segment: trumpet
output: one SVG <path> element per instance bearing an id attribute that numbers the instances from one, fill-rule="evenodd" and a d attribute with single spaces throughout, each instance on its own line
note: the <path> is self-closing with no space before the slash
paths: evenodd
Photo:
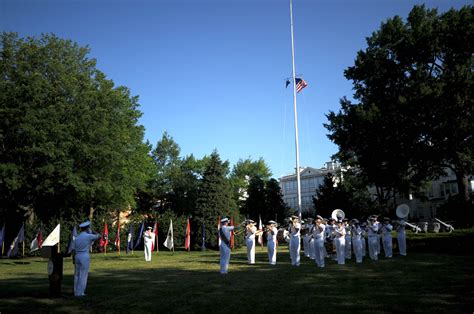
<path id="1" fill-rule="evenodd" d="M 448 229 L 450 233 L 451 232 L 454 231 L 454 227 L 453 229 L 452 225 L 445 223 L 442 221 L 436 218 L 434 218 L 434 219 Z"/>
<path id="2" fill-rule="evenodd" d="M 413 232 L 417 233 L 420 232 L 421 232 L 421 228 L 415 225 L 409 223 L 405 221 L 405 222 L 400 223 L 401 225 L 405 225 L 411 228 L 412 228 Z"/>

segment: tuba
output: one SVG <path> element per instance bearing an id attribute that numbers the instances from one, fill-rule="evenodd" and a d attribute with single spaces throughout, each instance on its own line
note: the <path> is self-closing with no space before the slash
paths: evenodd
<path id="1" fill-rule="evenodd" d="M 335 219 L 336 221 L 341 220 L 345 218 L 345 212 L 340 209 L 337 209 L 333 210 L 331 214 L 331 218 Z"/>
<path id="2" fill-rule="evenodd" d="M 397 217 L 402 218 L 406 218 L 408 216 L 410 209 L 408 205 L 406 204 L 399 204 L 396 209 L 396 213 Z"/>

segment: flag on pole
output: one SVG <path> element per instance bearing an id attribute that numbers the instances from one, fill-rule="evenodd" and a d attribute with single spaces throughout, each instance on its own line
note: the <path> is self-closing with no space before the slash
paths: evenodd
<path id="1" fill-rule="evenodd" d="M 296 86 L 296 91 L 299 92 L 308 85 L 307 82 L 303 79 L 299 78 L 295 78 Z"/>
<path id="2" fill-rule="evenodd" d="M 155 220 L 155 223 L 153 229 L 153 233 L 155 234 L 155 238 L 153 242 L 152 243 L 152 251 L 153 251 L 155 247 L 155 242 L 156 244 L 156 251 L 158 251 L 158 224 Z"/>
<path id="3" fill-rule="evenodd" d="M 170 223 L 169 228 L 165 242 L 162 244 L 169 249 L 169 250 L 174 249 L 173 229 L 172 225 L 172 221 L 170 218 Z"/>
<path id="4" fill-rule="evenodd" d="M 218 244 L 220 248 L 221 243 L 220 232 L 220 226 L 221 222 L 220 215 L 218 217 Z"/>
<path id="5" fill-rule="evenodd" d="M 69 242 L 67 252 L 68 250 L 68 254 L 75 250 L 75 240 L 78 234 L 77 231 L 77 226 L 74 226 L 73 230 L 72 230 Z"/>
<path id="6" fill-rule="evenodd" d="M 119 252 L 120 254 L 120 220 L 118 223 L 116 236 L 114 244 L 116 248 Z"/>
<path id="7" fill-rule="evenodd" d="M 133 224 L 130 224 L 127 239 L 127 247 L 126 251 L 127 255 L 131 250 L 133 254 L 134 240 L 133 235 L 134 231 L 134 227 Z"/>
<path id="8" fill-rule="evenodd" d="M 58 224 L 52 232 L 51 232 L 43 243 L 43 246 L 53 246 L 59 243 L 60 241 L 60 224 Z"/>
<path id="9" fill-rule="evenodd" d="M 35 251 L 41 249 L 43 241 L 42 238 L 42 231 L 40 226 L 35 237 L 32 241 L 30 245 L 30 253 Z"/>
<path id="10" fill-rule="evenodd" d="M 106 248 L 108 244 L 109 240 L 108 235 L 108 227 L 107 223 L 104 223 L 104 227 L 100 241 L 100 245 L 104 250 L 104 252 L 106 252 Z"/>
<path id="11" fill-rule="evenodd" d="M 231 250 L 234 249 L 234 233 L 233 229 L 230 233 L 231 236 L 230 241 L 230 246 Z M 230 226 L 234 226 L 234 222 L 232 217 L 230 221 Z"/>
<path id="12" fill-rule="evenodd" d="M 144 221 L 143 221 L 140 227 L 138 234 L 137 240 L 135 244 L 134 249 L 135 249 L 140 245 L 142 237 L 143 237 L 144 227 Z"/>
<path id="13" fill-rule="evenodd" d="M 262 247 L 263 245 L 263 235 L 262 222 L 260 214 L 259 217 L 259 224 L 258 228 L 259 232 L 258 238 L 258 242 Z"/>
<path id="14" fill-rule="evenodd" d="M 1 251 L 0 258 L 3 255 L 4 249 L 5 230 L 5 222 L 0 232 L 0 239 Z"/>
<path id="15" fill-rule="evenodd" d="M 189 251 L 190 251 L 190 221 L 188 217 L 187 222 L 186 232 L 185 245 L 185 249 Z"/>
<path id="16" fill-rule="evenodd" d="M 12 256 L 17 256 L 18 252 L 18 244 L 22 242 L 24 242 L 24 224 L 23 224 L 19 231 L 17 235 L 14 239 L 7 253 L 7 257 L 9 258 Z"/>

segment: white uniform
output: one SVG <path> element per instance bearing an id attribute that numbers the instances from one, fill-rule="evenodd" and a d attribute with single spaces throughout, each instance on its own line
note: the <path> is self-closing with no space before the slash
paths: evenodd
<path id="1" fill-rule="evenodd" d="M 152 255 L 152 246 L 155 241 L 155 233 L 151 232 L 145 232 L 143 236 L 144 238 L 144 249 L 145 261 L 151 261 Z"/>
<path id="2" fill-rule="evenodd" d="M 336 253 L 338 264 L 341 265 L 345 264 L 345 236 L 346 232 L 344 226 L 340 226 L 342 227 L 337 227 L 335 228 L 336 236 L 335 240 L 336 242 Z"/>
<path id="3" fill-rule="evenodd" d="M 344 225 L 346 231 L 345 240 L 345 259 L 351 259 L 352 248 L 351 245 L 351 229 L 349 225 L 347 224 Z"/>
<path id="4" fill-rule="evenodd" d="M 292 266 L 299 266 L 300 264 L 300 234 L 301 224 L 299 223 L 294 223 L 290 228 L 290 241 L 289 245 L 291 261 L 292 262 Z"/>
<path id="5" fill-rule="evenodd" d="M 357 225 L 352 228 L 352 245 L 356 259 L 357 264 L 362 262 L 363 255 L 362 252 L 363 247 L 362 244 L 364 240 L 365 243 L 365 239 L 364 239 L 362 234 L 363 232 L 360 226 Z"/>
<path id="6" fill-rule="evenodd" d="M 368 225 L 368 239 L 369 255 L 372 260 L 377 260 L 378 258 L 379 241 L 378 230 L 379 225 L 375 222 L 372 226 Z"/>
<path id="7" fill-rule="evenodd" d="M 275 265 L 276 263 L 276 253 L 277 233 L 278 231 L 276 227 L 270 227 L 268 232 L 267 233 L 267 244 L 268 256 L 270 265 Z"/>
<path id="8" fill-rule="evenodd" d="M 251 264 L 255 264 L 255 234 L 257 230 L 258 229 L 254 226 L 250 226 L 252 227 L 247 227 L 246 232 L 245 241 L 247 248 L 247 255 L 248 263 Z"/>
<path id="9" fill-rule="evenodd" d="M 314 242 L 314 237 L 312 236 L 314 232 L 315 226 L 315 224 L 313 224 L 309 225 L 311 226 L 308 232 L 309 240 L 308 239 L 309 249 L 309 258 L 313 260 L 315 260 L 316 256 Z"/>
<path id="10" fill-rule="evenodd" d="M 367 232 L 365 228 L 361 228 L 362 230 L 361 238 L 362 250 L 362 257 L 364 257 L 366 256 L 366 252 L 367 250 L 366 248 L 367 244 L 366 246 L 367 239 L 366 241 L 367 233 Z"/>
<path id="11" fill-rule="evenodd" d="M 318 267 L 325 267 L 325 262 L 326 252 L 324 244 L 325 232 L 326 227 L 325 225 L 321 223 L 320 226 L 316 225 L 313 230 L 313 245 L 314 249 L 313 250 L 315 254 L 315 261 Z"/>
<path id="12" fill-rule="evenodd" d="M 392 256 L 392 239 L 391 232 L 393 228 L 393 227 L 389 222 L 388 224 L 384 224 L 381 228 L 382 228 L 382 232 L 383 248 L 385 253 L 385 257 L 387 258 L 391 258 Z"/>
<path id="13" fill-rule="evenodd" d="M 82 231 L 74 240 L 75 254 L 75 262 L 74 285 L 74 296 L 83 296 L 87 285 L 88 274 L 90 262 L 89 250 L 94 241 L 100 238 L 100 234 L 91 234 L 86 231 Z"/>
<path id="14" fill-rule="evenodd" d="M 230 260 L 230 255 L 231 251 L 230 246 L 230 237 L 231 239 L 230 233 L 233 229 L 234 231 L 234 226 L 221 226 L 220 228 L 219 235 L 221 239 L 220 244 L 220 273 L 223 274 L 227 274 Z"/>
<path id="15" fill-rule="evenodd" d="M 305 234 L 303 237 L 303 247 L 304 255 L 309 258 L 311 253 L 311 250 L 309 246 L 310 235 L 309 232 L 310 225 L 306 223 L 302 227 L 304 231 L 305 229 Z"/>
<path id="16" fill-rule="evenodd" d="M 397 228 L 397 236 L 398 244 L 400 255 L 405 256 L 407 255 L 406 250 L 406 240 L 405 225 L 403 221 L 401 221 L 401 222 Z"/>

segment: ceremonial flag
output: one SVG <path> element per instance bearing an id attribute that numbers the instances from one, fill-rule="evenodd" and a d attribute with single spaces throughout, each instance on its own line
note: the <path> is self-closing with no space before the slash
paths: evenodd
<path id="1" fill-rule="evenodd" d="M 120 222 L 118 222 L 116 237 L 114 244 L 115 246 L 118 250 L 120 253 Z"/>
<path id="2" fill-rule="evenodd" d="M 74 226 L 74 227 L 71 234 L 70 239 L 68 246 L 68 254 L 75 250 L 75 240 L 78 234 L 77 233 L 77 226 Z"/>
<path id="3" fill-rule="evenodd" d="M 259 216 L 259 228 L 258 226 L 259 233 L 258 238 L 258 242 L 262 247 L 263 245 L 263 234 L 262 223 L 260 215 Z"/>
<path id="4" fill-rule="evenodd" d="M 9 258 L 12 256 L 16 256 L 18 253 L 18 243 L 24 242 L 24 226 L 23 224 L 17 235 L 14 239 L 7 253 L 7 257 Z"/>
<path id="5" fill-rule="evenodd" d="M 221 219 L 220 218 L 220 214 L 218 217 L 218 244 L 220 248 L 221 243 L 220 232 L 220 226 L 221 222 L 220 224 Z"/>
<path id="6" fill-rule="evenodd" d="M 43 243 L 43 246 L 53 246 L 59 243 L 60 241 L 60 224 L 58 224 L 52 232 L 51 232 Z"/>
<path id="7" fill-rule="evenodd" d="M 300 78 L 295 78 L 296 86 L 296 91 L 299 92 L 308 85 L 307 82 Z"/>
<path id="8" fill-rule="evenodd" d="M 104 252 L 106 252 L 106 248 L 108 244 L 109 240 L 108 242 L 108 227 L 107 223 L 104 223 L 104 230 L 103 228 L 102 236 L 100 240 L 100 245 L 104 250 Z"/>
<path id="9" fill-rule="evenodd" d="M 42 232 L 41 227 L 39 227 L 37 233 L 35 237 L 32 241 L 30 245 L 30 253 L 35 251 L 41 249 L 43 240 L 42 239 Z"/>
<path id="10" fill-rule="evenodd" d="M 189 251 L 190 251 L 190 221 L 188 217 L 187 222 L 186 232 L 185 245 L 185 249 Z"/>
<path id="11" fill-rule="evenodd" d="M 230 248 L 233 249 L 234 249 L 234 233 L 233 229 L 230 233 L 231 236 L 230 241 Z M 234 226 L 234 222 L 232 218 L 231 218 L 230 222 L 230 226 Z"/>
<path id="12" fill-rule="evenodd" d="M 167 235 L 167 237 L 163 245 L 169 249 L 169 250 L 174 249 L 173 229 L 172 225 L 172 221 L 170 218 L 170 222 L 169 229 Z"/>
<path id="13" fill-rule="evenodd" d="M 135 249 L 140 245 L 142 237 L 143 237 L 144 223 L 143 221 L 142 223 L 139 230 L 137 240 L 135 244 L 134 249 Z"/>
<path id="14" fill-rule="evenodd" d="M 133 254 L 134 239 L 133 238 L 134 228 L 133 224 L 130 224 L 127 239 L 127 247 L 126 251 L 127 255 L 131 250 Z"/>
<path id="15" fill-rule="evenodd" d="M 153 228 L 153 233 L 155 234 L 155 238 L 153 242 L 152 243 L 152 251 L 153 251 L 155 247 L 155 242 L 156 244 L 156 251 L 158 251 L 158 224 L 156 221 Z"/>
<path id="16" fill-rule="evenodd" d="M 0 258 L 3 255 L 4 249 L 5 230 L 5 222 L 0 232 L 0 239 L 1 251 Z"/>

